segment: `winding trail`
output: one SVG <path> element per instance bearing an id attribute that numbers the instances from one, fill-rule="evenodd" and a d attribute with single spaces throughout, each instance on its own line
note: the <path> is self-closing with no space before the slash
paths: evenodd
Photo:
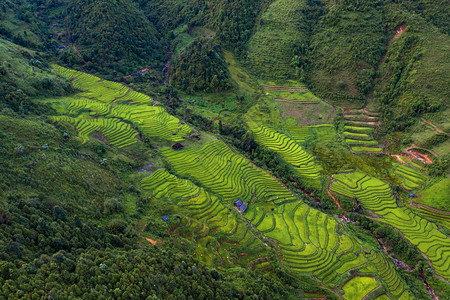
<path id="1" fill-rule="evenodd" d="M 333 200 L 337 205 L 340 210 L 342 207 L 340 203 L 337 199 L 332 193 L 330 189 L 332 184 L 332 183 L 336 180 L 332 178 L 330 183 L 327 189 L 327 192 L 328 194 Z"/>
<path id="2" fill-rule="evenodd" d="M 80 52 L 77 49 L 73 41 L 71 41 L 71 36 L 67 26 L 65 22 L 64 23 L 64 27 L 65 25 L 67 35 L 67 39 L 72 45 L 73 49 L 77 55 L 79 57 L 83 60 L 84 64 L 80 67 L 82 68 L 86 67 L 88 63 L 84 58 Z"/>
<path id="3" fill-rule="evenodd" d="M 441 129 L 430 121 L 425 120 L 423 117 L 422 118 L 421 116 L 419 120 L 427 125 L 436 131 L 436 132 L 444 134 L 448 136 L 450 135 L 450 134 L 449 134 Z"/>

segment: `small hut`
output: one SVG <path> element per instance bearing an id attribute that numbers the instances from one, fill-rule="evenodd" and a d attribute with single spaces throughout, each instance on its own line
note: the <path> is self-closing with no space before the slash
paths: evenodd
<path id="1" fill-rule="evenodd" d="M 178 142 L 171 147 L 175 150 L 180 150 L 184 148 L 184 146 L 180 143 Z"/>

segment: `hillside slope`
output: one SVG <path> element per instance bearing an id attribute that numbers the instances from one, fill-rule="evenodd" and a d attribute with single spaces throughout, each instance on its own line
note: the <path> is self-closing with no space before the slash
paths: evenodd
<path id="1" fill-rule="evenodd" d="M 161 41 L 161 37 L 156 31 L 154 27 L 140 10 L 136 9 L 131 0 L 121 0 L 112 2 L 101 0 L 90 0 L 86 1 L 71 1 L 67 9 L 66 21 L 72 40 L 77 46 L 79 50 L 87 61 L 91 61 L 98 65 L 111 67 L 123 73 L 132 73 L 131 65 L 140 65 L 144 67 L 151 65 L 162 59 L 163 51 Z"/>

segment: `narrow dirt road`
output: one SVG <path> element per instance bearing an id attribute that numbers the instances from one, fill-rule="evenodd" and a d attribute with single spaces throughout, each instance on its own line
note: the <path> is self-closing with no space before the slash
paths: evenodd
<path id="1" fill-rule="evenodd" d="M 422 117 L 420 117 L 420 121 L 424 123 L 436 131 L 436 132 L 444 134 L 449 135 L 449 134 L 441 129 L 431 122 L 426 120 Z"/>

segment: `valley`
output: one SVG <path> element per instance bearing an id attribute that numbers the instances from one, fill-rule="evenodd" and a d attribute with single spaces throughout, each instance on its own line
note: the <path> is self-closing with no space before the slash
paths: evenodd
<path id="1" fill-rule="evenodd" d="M 448 89 L 448 26 L 432 17 L 440 3 L 421 2 L 420 8 L 409 1 L 290 1 L 181 1 L 175 0 L 141 1 L 121 0 L 112 4 L 102 0 L 52 3 L 0 4 L 0 128 L 0 174 L 0 298 L 15 299 L 123 298 L 147 299 L 448 299 L 450 292 L 450 241 Z M 22 11 L 25 17 L 12 16 L 13 9 Z"/>

